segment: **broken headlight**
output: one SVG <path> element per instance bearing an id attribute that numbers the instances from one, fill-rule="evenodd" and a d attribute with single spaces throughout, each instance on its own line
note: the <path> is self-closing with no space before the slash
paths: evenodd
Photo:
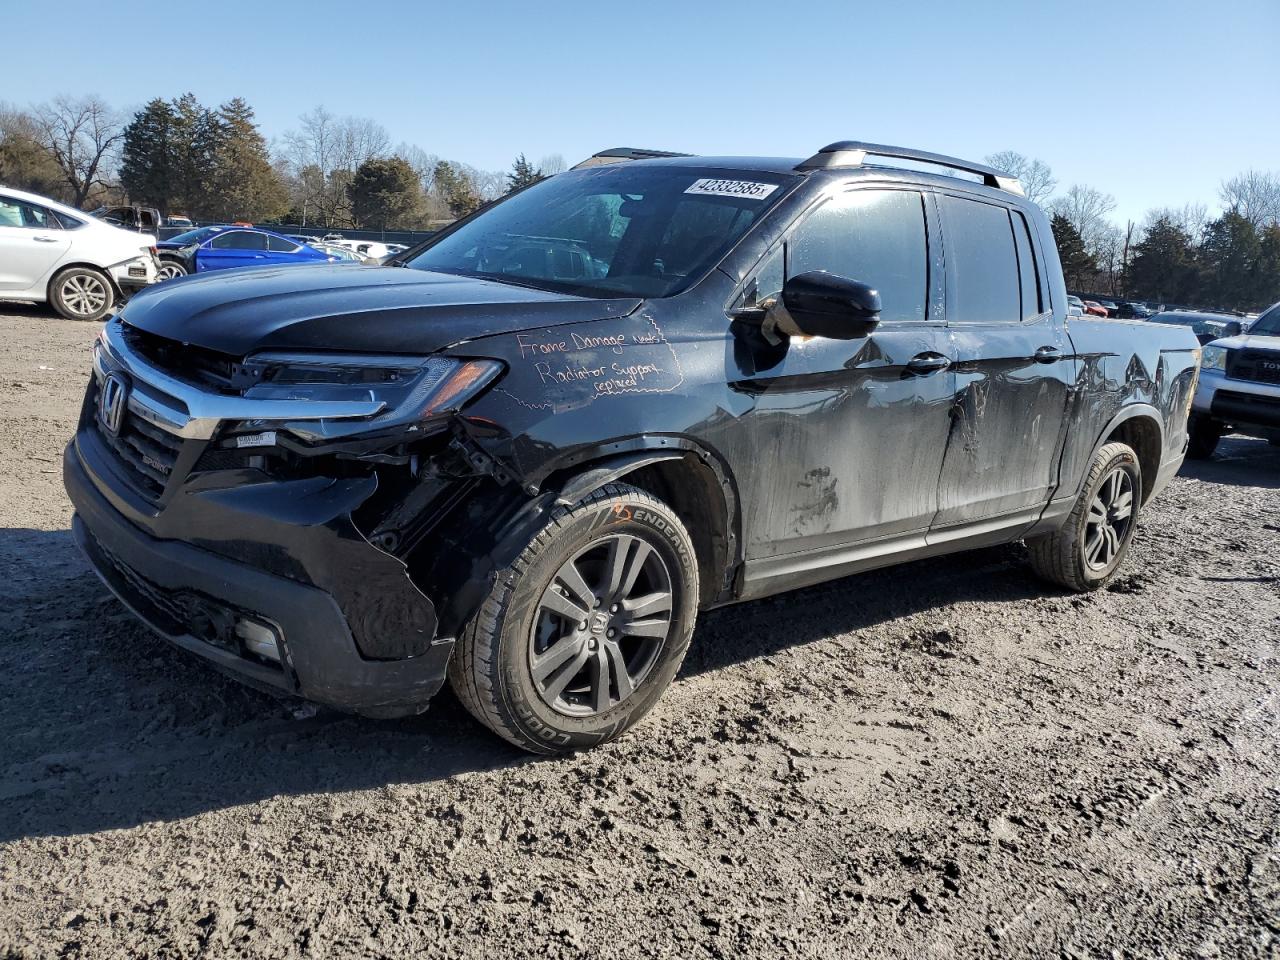
<path id="1" fill-rule="evenodd" d="M 1228 352 L 1226 348 L 1209 345 L 1202 347 L 1200 366 L 1202 370 L 1215 369 L 1224 371 Z"/>
<path id="2" fill-rule="evenodd" d="M 246 358 L 243 368 L 255 381 L 241 393 L 246 400 L 300 402 L 298 418 L 246 420 L 237 425 L 236 432 L 279 428 L 311 442 L 374 433 L 416 432 L 423 421 L 455 412 L 481 392 L 500 374 L 504 366 L 496 360 L 451 358 L 436 356 L 421 358 L 380 355 L 342 355 L 263 353 Z M 308 403 L 322 404 L 339 414 L 331 417 L 308 416 Z M 372 405 L 378 405 L 377 413 L 345 416 L 340 413 L 343 402 L 365 411 Z"/>

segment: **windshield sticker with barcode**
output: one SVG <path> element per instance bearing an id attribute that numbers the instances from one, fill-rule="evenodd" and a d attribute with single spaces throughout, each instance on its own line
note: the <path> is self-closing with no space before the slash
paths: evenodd
<path id="1" fill-rule="evenodd" d="M 759 200 L 764 199 L 777 189 L 777 185 L 759 182 L 704 178 L 697 180 L 683 192 L 689 194 L 735 197 Z"/>

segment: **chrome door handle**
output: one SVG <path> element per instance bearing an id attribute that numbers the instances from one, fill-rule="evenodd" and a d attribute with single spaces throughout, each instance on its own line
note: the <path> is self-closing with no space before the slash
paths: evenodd
<path id="1" fill-rule="evenodd" d="M 915 356 L 908 361 L 907 366 L 908 371 L 922 375 L 926 375 L 944 370 L 951 366 L 951 360 L 947 357 L 938 353 L 926 352 Z"/>
<path id="2" fill-rule="evenodd" d="M 1035 351 L 1034 358 L 1038 363 L 1052 363 L 1062 359 L 1062 353 L 1057 347 L 1045 345 L 1039 348 Z"/>
<path id="3" fill-rule="evenodd" d="M 56 243 L 57 239 L 53 237 L 43 236 L 37 235 L 32 238 L 37 242 L 52 243 Z"/>

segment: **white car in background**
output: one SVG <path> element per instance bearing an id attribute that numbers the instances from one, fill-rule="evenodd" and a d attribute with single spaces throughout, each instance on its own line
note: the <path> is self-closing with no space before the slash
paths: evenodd
<path id="1" fill-rule="evenodd" d="M 0 186 L 0 300 L 47 302 L 66 319 L 97 321 L 110 313 L 115 303 L 133 290 L 157 281 L 158 267 L 154 236 L 113 226 L 80 211 L 44 197 Z"/>

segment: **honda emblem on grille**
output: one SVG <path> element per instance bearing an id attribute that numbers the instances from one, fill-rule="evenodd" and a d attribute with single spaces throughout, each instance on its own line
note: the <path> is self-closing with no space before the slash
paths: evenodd
<path id="1" fill-rule="evenodd" d="M 115 436 L 119 434 L 127 404 L 128 394 L 128 383 L 114 372 L 106 377 L 102 386 L 98 402 L 98 414 L 101 424 L 110 435 Z"/>

